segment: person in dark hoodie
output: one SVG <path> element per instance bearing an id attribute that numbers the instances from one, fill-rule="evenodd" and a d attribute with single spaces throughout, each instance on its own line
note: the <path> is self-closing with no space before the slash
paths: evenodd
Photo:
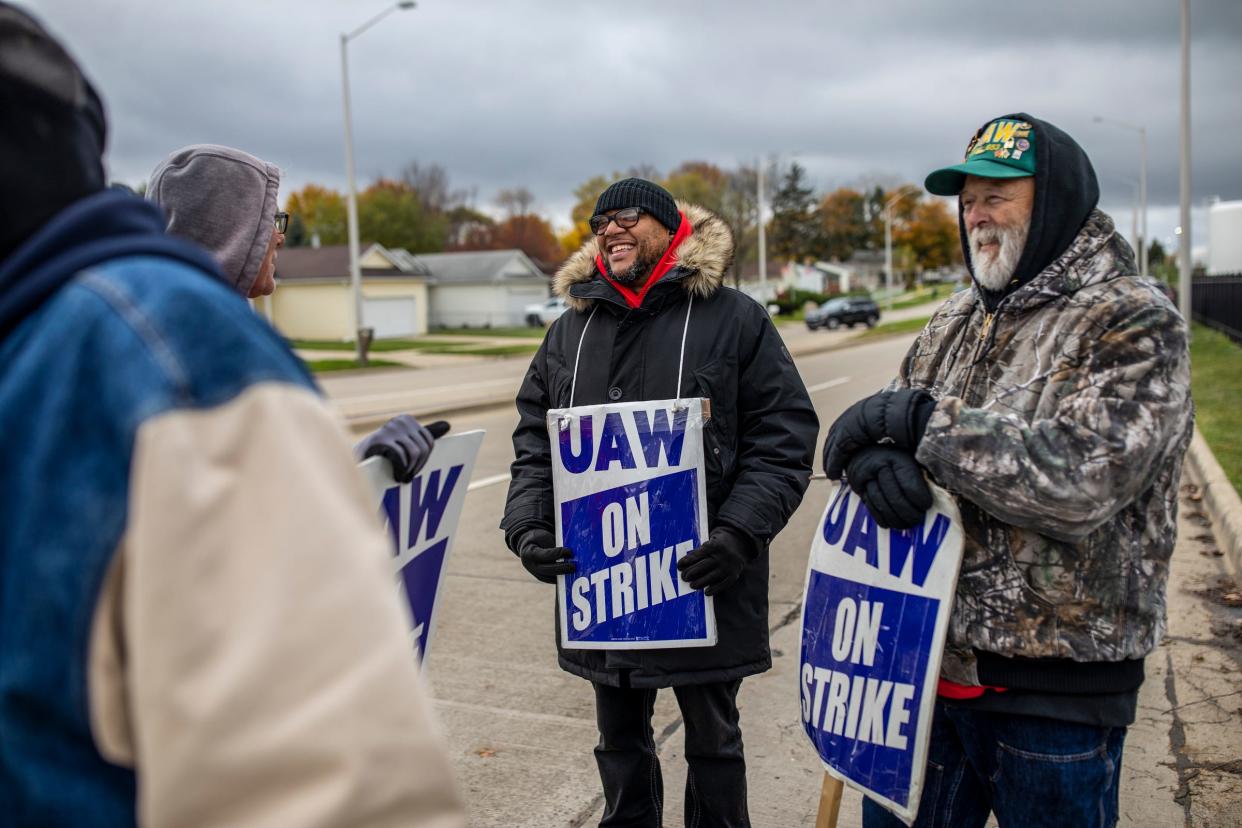
<path id="1" fill-rule="evenodd" d="M 233 290 L 249 300 L 274 293 L 277 256 L 285 241 L 284 231 L 276 208 L 281 171 L 274 165 L 235 148 L 204 144 L 185 147 L 170 154 L 153 171 L 145 197 L 166 212 L 168 233 L 192 241 L 212 254 Z M 448 431 L 448 422 L 438 421 L 424 426 L 411 414 L 396 416 L 354 445 L 356 460 L 379 455 L 389 460 L 397 482 L 409 483 L 429 459 L 435 439 Z"/>
<path id="2" fill-rule="evenodd" d="M 209 255 L 166 232 L 158 208 L 104 183 L 105 116 L 100 98 L 65 49 L 25 12 L 0 4 L 0 268 L 0 648 L 0 797 L 5 825 L 465 825 L 449 768 L 408 643 L 408 618 L 392 585 L 388 546 L 336 418 L 282 338 L 246 307 Z"/>
<path id="3" fill-rule="evenodd" d="M 763 307 L 722 283 L 734 250 L 731 231 L 721 219 L 701 207 L 676 203 L 668 191 L 649 181 L 633 178 L 614 183 L 599 195 L 590 224 L 595 236 L 558 271 L 553 290 L 568 301 L 569 310 L 552 324 L 516 397 L 520 420 L 512 438 L 516 457 L 502 525 L 508 545 L 534 577 L 548 584 L 574 570 L 571 550 L 556 546 L 550 444 L 546 423 L 548 409 L 610 402 L 702 397 L 711 400 L 711 417 L 704 430 L 709 538 L 678 563 L 682 580 L 714 597 L 719 640 L 715 647 L 617 650 L 559 649 L 560 667 L 593 683 L 600 739 L 595 754 L 606 800 L 602 826 L 658 826 L 662 824 L 663 790 L 651 723 L 657 689 L 673 687 L 686 727 L 687 780 L 684 803 L 686 825 L 748 826 L 745 766 L 736 697 L 743 678 L 771 668 L 768 640 L 768 548 L 799 504 L 809 481 L 818 421 L 797 369 Z"/>
<path id="4" fill-rule="evenodd" d="M 962 163 L 931 172 L 924 186 L 936 195 L 958 195 L 962 247 L 976 285 L 939 308 L 902 362 L 892 386 L 856 403 L 833 424 L 824 448 L 825 470 L 831 478 L 846 477 L 882 527 L 905 528 L 919 521 L 930 500 L 924 473 L 955 495 L 962 514 L 965 547 L 943 662 L 923 797 L 915 825 L 983 826 L 992 811 L 1002 826 L 1112 826 L 1118 819 L 1119 772 L 1126 729 L 1134 720 L 1144 660 L 1165 633 L 1165 589 L 1176 532 L 1177 485 L 1193 426 L 1186 322 L 1154 284 L 1138 277 L 1132 250 L 1098 206 L 1099 187 L 1090 160 L 1071 136 L 1047 122 L 1021 112 L 989 121 L 973 135 Z M 902 824 L 870 800 L 863 807 L 867 828 Z"/>

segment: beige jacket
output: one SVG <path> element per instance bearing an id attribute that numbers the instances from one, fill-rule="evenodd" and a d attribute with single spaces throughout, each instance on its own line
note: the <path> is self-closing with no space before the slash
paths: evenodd
<path id="1" fill-rule="evenodd" d="M 108 760 L 137 769 L 140 822 L 152 826 L 420 826 L 448 828 L 465 825 L 448 758 L 416 667 L 408 635 L 409 623 L 389 568 L 389 551 L 335 415 L 312 392 L 286 384 L 255 386 L 228 404 L 205 411 L 175 411 L 147 421 L 140 429 L 134 453 L 128 528 L 95 610 L 89 661 L 89 707 L 98 748 Z"/>

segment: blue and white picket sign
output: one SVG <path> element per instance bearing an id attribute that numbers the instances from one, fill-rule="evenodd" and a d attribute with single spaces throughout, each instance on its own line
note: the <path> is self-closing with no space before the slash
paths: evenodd
<path id="1" fill-rule="evenodd" d="M 371 457 L 359 466 L 373 493 L 378 511 L 393 542 L 393 569 L 412 616 L 412 634 L 418 658 L 424 667 L 435 627 L 441 587 L 448 559 L 456 536 L 468 486 L 485 432 L 479 430 L 441 437 L 436 440 L 432 454 L 419 474 L 409 484 L 399 484 L 393 479 L 391 465 L 385 458 Z"/>
<path id="2" fill-rule="evenodd" d="M 910 825 L 916 816 L 924 775 L 941 659 L 961 561 L 963 536 L 959 512 L 951 495 L 932 484 L 934 501 L 921 526 L 899 532 L 878 527 L 860 498 L 844 484 L 837 484 L 812 543 L 804 596 L 799 680 L 803 729 L 819 754 L 827 772 L 870 797 Z"/>
<path id="3" fill-rule="evenodd" d="M 713 646 L 717 640 L 713 600 L 681 579 L 676 563 L 705 540 L 708 534 L 703 456 L 703 400 L 684 399 L 553 409 L 546 415 L 551 444 L 558 544 L 572 549 L 576 572 L 557 578 L 561 646 L 573 649 L 640 649 Z"/>

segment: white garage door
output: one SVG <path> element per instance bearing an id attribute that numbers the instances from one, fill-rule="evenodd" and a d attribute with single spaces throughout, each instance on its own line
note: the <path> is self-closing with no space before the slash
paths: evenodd
<path id="1" fill-rule="evenodd" d="M 363 312 L 365 325 L 375 329 L 375 338 L 396 338 L 413 336 L 418 333 L 417 324 L 416 301 L 414 297 L 394 297 L 390 298 L 365 298 Z"/>
<path id="2" fill-rule="evenodd" d="M 508 316 L 505 324 L 512 325 L 526 325 L 525 309 L 528 305 L 545 303 L 549 296 L 548 290 L 543 286 L 525 287 L 516 287 L 512 286 L 508 288 L 507 305 L 507 312 Z"/>

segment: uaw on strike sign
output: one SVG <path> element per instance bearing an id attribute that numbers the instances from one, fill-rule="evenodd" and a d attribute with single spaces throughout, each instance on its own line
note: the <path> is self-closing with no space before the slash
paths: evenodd
<path id="1" fill-rule="evenodd" d="M 379 457 L 372 457 L 361 464 L 359 468 L 373 492 L 377 508 L 393 542 L 393 569 L 412 616 L 412 635 L 420 663 L 425 666 L 439 605 L 440 589 L 447 563 L 457 532 L 471 475 L 485 432 L 480 430 L 441 437 L 435 441 L 432 453 L 421 471 L 409 484 L 399 484 L 393 479 L 389 462 Z"/>
<path id="2" fill-rule="evenodd" d="M 962 533 L 959 513 L 950 495 L 933 485 L 933 505 L 919 526 L 901 531 L 879 528 L 858 496 L 845 485 L 837 484 L 813 541 L 804 596 L 800 670 L 801 713 L 805 732 L 820 755 L 828 773 L 863 792 L 909 824 L 917 816 L 942 653 L 962 554 Z"/>
<path id="3" fill-rule="evenodd" d="M 547 421 L 551 445 L 558 545 L 572 549 L 576 572 L 558 577 L 558 611 L 562 647 L 583 649 L 626 649 L 713 646 L 717 638 L 712 598 L 683 581 L 675 564 L 707 537 L 706 492 L 703 470 L 703 400 L 688 399 L 577 407 L 549 411 Z"/>

